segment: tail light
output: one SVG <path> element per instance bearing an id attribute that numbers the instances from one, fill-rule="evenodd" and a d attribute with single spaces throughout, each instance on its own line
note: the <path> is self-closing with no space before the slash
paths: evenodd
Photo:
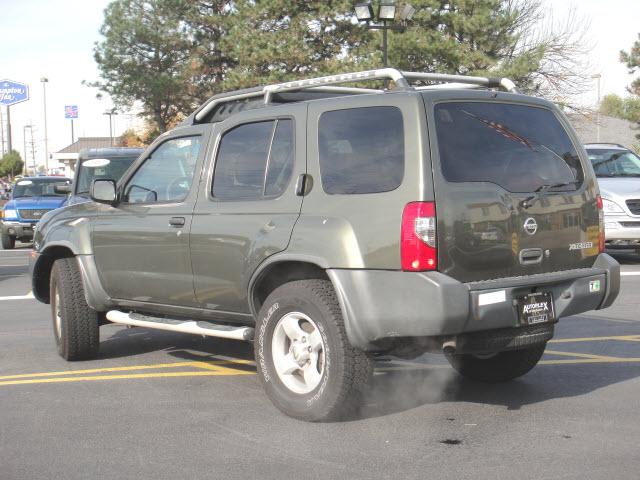
<path id="1" fill-rule="evenodd" d="M 435 202 L 411 202 L 406 205 L 403 212 L 401 234 L 401 265 L 403 271 L 420 271 L 435 270 L 437 266 L 436 223 Z"/>
<path id="2" fill-rule="evenodd" d="M 599 252 L 604 254 L 605 248 L 605 240 L 604 219 L 603 202 L 601 196 L 597 194 L 597 204 L 599 219 Z"/>

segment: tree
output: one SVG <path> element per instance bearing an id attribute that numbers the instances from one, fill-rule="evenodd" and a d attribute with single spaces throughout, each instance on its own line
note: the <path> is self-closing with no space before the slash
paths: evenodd
<path id="1" fill-rule="evenodd" d="M 640 69 L 640 32 L 637 39 L 632 46 L 629 52 L 624 51 L 620 51 L 620 61 L 627 65 L 630 74 L 633 74 Z M 635 78 L 629 87 L 629 91 L 636 96 L 640 96 L 640 78 Z"/>
<path id="2" fill-rule="evenodd" d="M 351 70 L 359 65 L 366 67 L 372 64 L 365 61 L 371 54 L 369 49 L 365 48 L 371 38 L 370 33 L 362 26 L 354 24 L 353 2 L 349 0 L 312 1 L 302 2 L 295 0 L 237 0 L 234 6 L 234 14 L 229 17 L 228 34 L 220 38 L 220 44 L 233 60 L 227 64 L 230 68 L 224 78 L 224 89 L 234 89 L 301 78 Z"/>
<path id="3" fill-rule="evenodd" d="M 12 177 L 21 173 L 24 167 L 24 163 L 19 153 L 19 152 L 12 150 L 5 154 L 0 160 L 0 177 L 11 176 Z"/>
<path id="4" fill-rule="evenodd" d="M 145 146 L 142 139 L 134 129 L 131 128 L 124 131 L 121 136 L 122 147 L 141 147 Z"/>
<path id="5" fill-rule="evenodd" d="M 380 31 L 371 31 L 355 20 L 352 0 L 302 1 L 294 0 L 114 0 L 106 10 L 101 32 L 106 39 L 96 45 L 95 56 L 103 80 L 94 84 L 112 96 L 120 108 L 139 101 L 144 107 L 143 113 L 162 132 L 214 93 L 292 79 L 381 66 Z M 579 62 L 583 51 L 575 14 L 562 26 L 545 23 L 545 10 L 540 0 L 410 0 L 418 11 L 403 34 L 390 34 L 390 64 L 398 68 L 423 71 L 511 77 L 524 92 L 537 92 L 566 105 L 588 80 Z"/>
<path id="6" fill-rule="evenodd" d="M 102 80 L 91 84 L 110 95 L 117 107 L 130 107 L 136 101 L 142 105 L 144 116 L 152 118 L 160 131 L 165 132 L 169 124 L 191 109 L 193 101 L 193 91 L 191 87 L 193 40 L 186 24 L 181 18 L 180 12 L 191 8 L 189 0 L 114 0 L 105 10 L 105 17 L 100 32 L 104 37 L 103 41 L 96 43 L 94 50 L 94 58 L 99 68 Z"/>
<path id="7" fill-rule="evenodd" d="M 514 80 L 520 89 L 528 93 L 538 93 L 557 101 L 570 102 L 571 97 L 579 93 L 585 83 L 584 69 L 580 62 L 586 50 L 582 41 L 585 26 L 579 29 L 575 12 L 571 11 L 563 24 L 549 23 L 547 7 L 538 0 L 458 0 L 454 2 L 441 0 L 410 0 L 417 11 L 404 34 L 390 36 L 390 63 L 402 69 L 470 75 L 506 76 Z"/>
<path id="8" fill-rule="evenodd" d="M 640 69 L 640 32 L 637 39 L 632 46 L 629 52 L 621 51 L 620 54 L 620 61 L 626 64 L 629 69 L 629 73 L 632 74 Z M 636 96 L 634 105 L 638 105 L 640 102 L 640 78 L 635 78 L 628 88 L 629 92 Z M 635 116 L 634 121 L 638 122 L 638 127 L 640 127 L 640 115 Z M 633 145 L 637 152 L 640 150 L 640 141 L 639 144 Z M 640 140 L 640 134 L 636 134 L 636 138 Z"/>
<path id="9" fill-rule="evenodd" d="M 600 107 L 600 111 L 602 114 L 630 121 L 631 122 L 640 122 L 640 98 L 636 98 L 631 96 L 623 98 L 614 94 L 610 94 L 603 97 Z"/>

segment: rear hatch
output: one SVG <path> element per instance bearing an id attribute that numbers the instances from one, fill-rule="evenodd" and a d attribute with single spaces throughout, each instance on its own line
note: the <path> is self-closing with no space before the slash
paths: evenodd
<path id="1" fill-rule="evenodd" d="M 598 252 L 599 220 L 597 202 L 597 188 L 591 169 L 583 164 L 567 131 L 560 120 L 559 113 L 544 105 L 526 104 L 493 99 L 485 91 L 484 98 L 436 102 L 432 108 L 431 135 L 434 187 L 436 202 L 438 249 L 438 270 L 460 281 L 468 282 L 536 274 L 588 267 L 592 265 Z"/>

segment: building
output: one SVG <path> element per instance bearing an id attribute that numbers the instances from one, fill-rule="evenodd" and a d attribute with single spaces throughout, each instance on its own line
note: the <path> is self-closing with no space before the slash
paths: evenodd
<path id="1" fill-rule="evenodd" d="M 80 151 L 89 148 L 106 148 L 123 145 L 122 137 L 90 137 L 79 137 L 77 141 L 57 152 L 52 154 L 49 164 L 49 174 L 60 174 L 70 178 L 74 177 L 76 161 L 78 160 Z"/>

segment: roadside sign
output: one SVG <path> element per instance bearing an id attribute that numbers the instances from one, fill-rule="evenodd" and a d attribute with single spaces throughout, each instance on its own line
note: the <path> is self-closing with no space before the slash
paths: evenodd
<path id="1" fill-rule="evenodd" d="M 29 99 L 29 89 L 28 85 L 6 79 L 0 80 L 0 104 L 10 106 L 25 101 Z"/>
<path id="2" fill-rule="evenodd" d="M 77 119 L 78 117 L 78 106 L 76 105 L 66 105 L 65 108 L 65 118 L 68 119 Z"/>

